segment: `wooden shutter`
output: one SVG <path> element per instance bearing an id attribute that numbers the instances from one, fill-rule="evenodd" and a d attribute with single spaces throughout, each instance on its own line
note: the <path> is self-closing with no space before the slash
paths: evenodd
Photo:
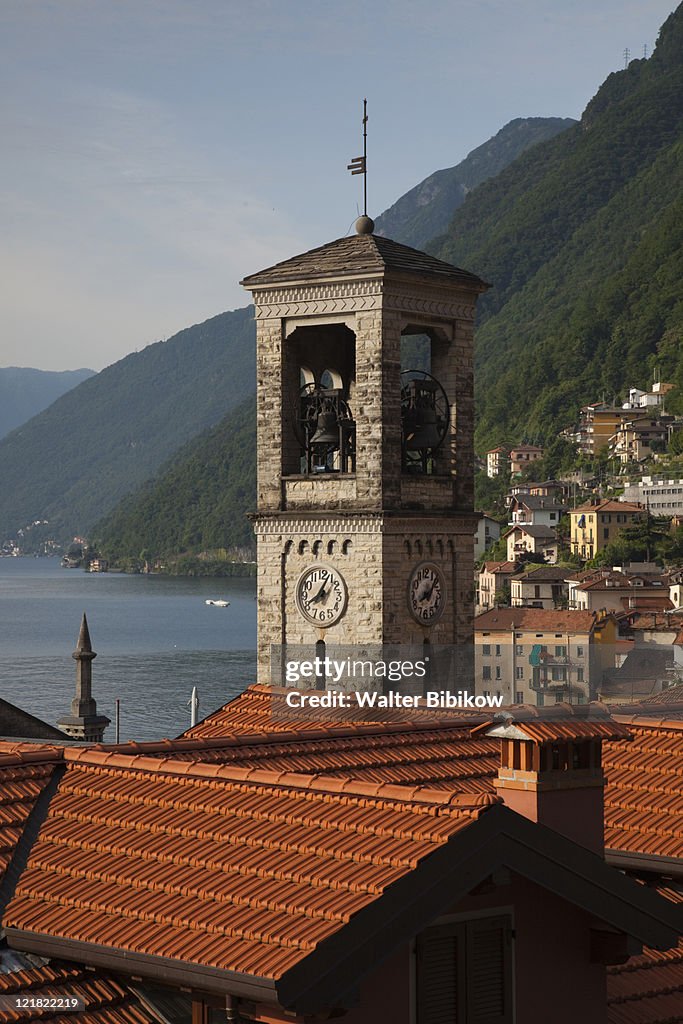
<path id="1" fill-rule="evenodd" d="M 460 1024 L 462 1017 L 458 1014 L 459 976 L 462 972 L 458 965 L 463 961 L 462 939 L 464 930 L 455 926 L 434 927 L 419 936 L 417 942 L 417 1024 Z"/>
<path id="2" fill-rule="evenodd" d="M 511 919 L 505 916 L 476 919 L 466 923 L 467 991 L 467 1011 L 466 1024 L 512 1024 L 512 1004 Z"/>

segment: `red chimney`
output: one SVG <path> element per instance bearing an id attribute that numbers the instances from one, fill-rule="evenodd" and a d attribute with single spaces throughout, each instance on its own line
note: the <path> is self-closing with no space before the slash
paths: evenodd
<path id="1" fill-rule="evenodd" d="M 628 729 L 614 721 L 603 709 L 593 705 L 558 704 L 550 708 L 520 707 L 495 716 L 494 721 L 472 731 L 501 739 L 501 760 L 494 786 L 506 805 L 516 812 L 557 832 L 602 856 L 604 852 L 604 778 L 601 762 L 601 745 L 603 740 L 629 737 Z"/>

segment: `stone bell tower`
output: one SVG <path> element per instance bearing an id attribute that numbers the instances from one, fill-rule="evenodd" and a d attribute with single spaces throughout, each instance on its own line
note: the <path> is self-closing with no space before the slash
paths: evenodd
<path id="1" fill-rule="evenodd" d="M 245 278 L 242 284 L 253 292 L 257 330 L 257 510 L 253 518 L 258 548 L 258 682 L 281 685 L 281 678 L 271 678 L 271 645 L 469 643 L 472 639 L 473 597 L 473 426 L 473 325 L 477 296 L 489 287 L 477 276 L 371 232 L 375 226 L 368 216 L 359 218 L 354 236 L 342 238 Z M 401 372 L 401 342 L 404 336 L 420 336 L 421 367 Z"/>

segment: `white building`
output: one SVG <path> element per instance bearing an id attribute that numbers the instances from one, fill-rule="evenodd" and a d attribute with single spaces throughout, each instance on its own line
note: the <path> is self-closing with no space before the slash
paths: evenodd
<path id="1" fill-rule="evenodd" d="M 643 476 L 640 480 L 626 486 L 622 495 L 619 500 L 626 502 L 637 502 L 649 507 L 650 513 L 655 516 L 663 516 L 670 517 L 683 514 L 683 479 L 673 480 L 656 479 L 650 476 Z"/>

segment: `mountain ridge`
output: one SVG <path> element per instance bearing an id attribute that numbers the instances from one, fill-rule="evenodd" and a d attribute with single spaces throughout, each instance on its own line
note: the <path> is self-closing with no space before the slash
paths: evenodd
<path id="1" fill-rule="evenodd" d="M 63 394 L 94 374 L 96 372 L 88 368 L 60 371 L 47 371 L 31 367 L 8 366 L 0 368 L 0 440 L 7 434 L 44 410 Z"/>
<path id="2" fill-rule="evenodd" d="M 471 190 L 495 175 L 527 149 L 565 130 L 578 122 L 570 118 L 527 117 L 512 119 L 497 134 L 473 150 L 457 165 L 434 172 L 402 196 L 375 220 L 375 232 L 421 250 L 452 216 Z"/>
<path id="3" fill-rule="evenodd" d="M 149 478 L 187 439 L 214 424 L 253 387 L 255 375 L 253 308 L 248 307 L 219 315 L 129 355 L 65 393 L 47 409 L 0 440 L 0 473 L 5 485 L 0 493 L 0 539 L 16 536 L 16 531 L 35 519 L 48 520 L 51 535 L 62 540 L 74 534 L 86 534 L 94 523 L 126 494 Z"/>

